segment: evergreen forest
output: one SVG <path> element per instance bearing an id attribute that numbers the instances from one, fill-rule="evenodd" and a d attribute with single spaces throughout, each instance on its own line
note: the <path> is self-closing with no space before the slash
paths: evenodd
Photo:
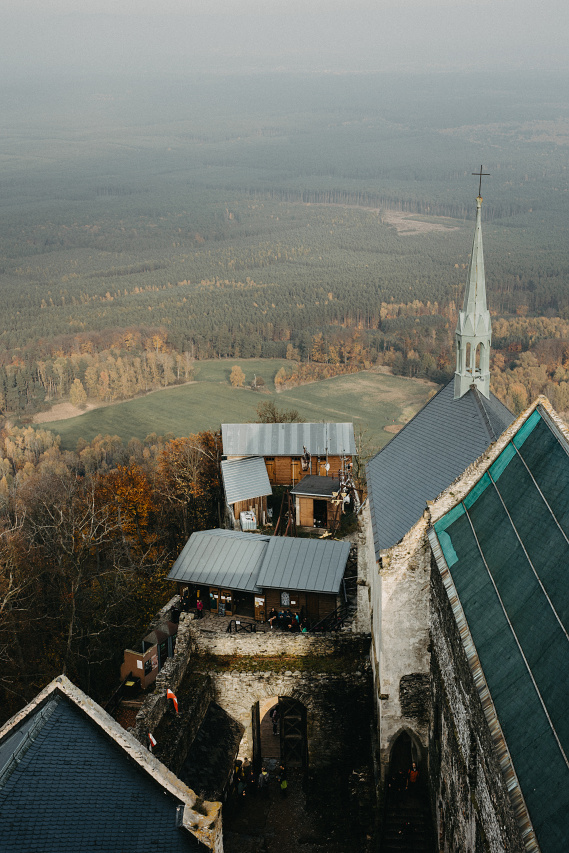
<path id="1" fill-rule="evenodd" d="M 480 164 L 489 175 L 482 183 L 485 254 L 490 308 L 504 323 L 495 339 L 499 371 L 519 370 L 496 389 L 516 408 L 532 393 L 531 383 L 513 393 L 510 385 L 520 385 L 521 353 L 536 359 L 535 345 L 568 339 L 564 321 L 569 319 L 568 175 L 569 89 L 561 75 L 387 74 L 211 74 L 183 78 L 86 78 L 67 83 L 55 77 L 37 85 L 0 85 L 2 116 L 0 201 L 0 407 L 5 415 L 27 418 L 58 400 L 111 402 L 192 379 L 192 363 L 203 358 L 275 358 L 355 368 L 382 362 L 401 374 L 445 381 L 453 371 L 453 333 L 467 272 Z M 559 346 L 539 389 L 565 382 L 564 348 Z M 520 333 L 520 320 L 541 319 L 530 334 Z"/>

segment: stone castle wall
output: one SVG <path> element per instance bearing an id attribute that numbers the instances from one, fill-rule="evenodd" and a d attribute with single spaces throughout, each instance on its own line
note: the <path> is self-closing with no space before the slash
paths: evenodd
<path id="1" fill-rule="evenodd" d="M 525 848 L 512 811 L 504 778 L 499 766 L 491 736 L 462 644 L 454 616 L 436 564 L 433 559 L 431 582 L 431 686 L 432 718 L 429 735 L 429 762 L 432 806 L 439 837 L 439 850 L 448 853 L 455 850 L 522 852 Z"/>
<path id="2" fill-rule="evenodd" d="M 355 758 L 361 737 L 365 743 L 361 760 L 369 760 L 369 722 L 371 710 L 371 673 L 362 666 L 361 670 L 332 675 L 310 671 L 306 672 L 292 670 L 284 672 L 246 672 L 210 673 L 215 701 L 245 728 L 239 756 L 253 758 L 252 711 L 254 704 L 275 697 L 291 697 L 301 702 L 307 710 L 307 737 L 309 764 L 312 771 L 335 764 L 342 765 L 346 760 Z"/>
<path id="3" fill-rule="evenodd" d="M 297 657 L 341 655 L 345 653 L 360 654 L 365 657 L 369 648 L 369 636 L 350 633 L 312 634 L 272 632 L 249 634 L 242 633 L 238 634 L 217 633 L 202 629 L 197 620 L 190 623 L 188 628 L 191 638 L 192 649 L 199 654 L 249 656 L 293 656 Z"/>
<path id="4" fill-rule="evenodd" d="M 404 730 L 411 737 L 418 760 L 426 774 L 429 707 L 429 596 L 430 550 L 425 534 L 428 523 L 427 514 L 419 520 L 400 543 L 382 552 L 379 564 L 375 559 L 371 515 L 368 507 L 364 507 L 362 523 L 365 546 L 359 548 L 358 582 L 366 580 L 369 593 L 371 629 L 371 662 L 374 678 L 374 695 L 377 719 L 381 781 L 384 781 L 388 772 L 391 750 L 396 739 Z"/>

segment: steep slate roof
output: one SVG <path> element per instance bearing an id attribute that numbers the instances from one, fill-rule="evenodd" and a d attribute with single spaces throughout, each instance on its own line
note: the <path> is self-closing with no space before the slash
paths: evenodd
<path id="1" fill-rule="evenodd" d="M 291 490 L 291 494 L 297 496 L 305 496 L 331 498 L 334 493 L 338 493 L 340 489 L 340 482 L 339 478 L 329 477 L 317 475 L 307 475 Z"/>
<path id="2" fill-rule="evenodd" d="M 218 529 L 217 530 L 197 532 L 192 534 L 173 566 L 168 576 L 169 580 L 223 587 L 229 589 L 253 592 L 259 591 L 256 582 L 270 536 Z"/>
<path id="3" fill-rule="evenodd" d="M 263 587 L 301 590 L 334 594 L 338 593 L 349 554 L 350 543 L 344 542 L 275 537 L 225 530 L 211 530 L 192 534 L 167 579 L 178 581 L 259 593 Z"/>
<path id="4" fill-rule="evenodd" d="M 467 495 L 434 524 L 430 539 L 490 727 L 522 832 L 526 835 L 526 849 L 552 853 L 566 849 L 569 806 L 569 610 L 567 567 L 569 563 L 569 444 L 543 407 L 538 405 Z M 539 848 L 532 836 L 532 823 Z"/>
<path id="5" fill-rule="evenodd" d="M 271 537 L 257 583 L 262 587 L 326 593 L 338 593 L 350 550 L 350 542 L 328 541 L 279 537 Z"/>
<path id="6" fill-rule="evenodd" d="M 272 494 L 272 490 L 263 457 L 258 457 L 250 457 L 231 461 L 225 460 L 221 462 L 221 468 L 227 503 L 231 505 L 238 501 L 242 501 Z"/>
<path id="7" fill-rule="evenodd" d="M 311 455 L 354 455 L 356 451 L 353 427 L 353 423 L 276 423 L 260 424 L 248 423 L 246 424 L 222 424 L 223 454 L 227 456 L 302 456 L 304 446 Z"/>
<path id="8" fill-rule="evenodd" d="M 104 850 L 116 850 L 122 853 L 146 853 L 150 850 L 165 850 L 183 853 L 208 849 L 185 829 L 176 827 L 176 809 L 185 799 L 174 797 L 161 776 L 162 772 L 175 779 L 152 755 L 142 759 L 149 767 L 144 769 L 112 737 L 60 689 L 52 689 L 42 702 L 28 712 L 21 712 L 19 724 L 5 724 L 0 740 L 3 745 L 0 769 L 0 847 L 4 853 L 60 853 L 66 849 L 89 853 Z M 144 748 L 123 730 L 122 739 L 133 744 L 133 752 Z M 118 724 L 98 707 L 100 718 L 119 729 Z M 180 788 L 191 794 L 185 785 L 176 780 Z M 89 703 L 88 697 L 69 685 Z"/>
<path id="9" fill-rule="evenodd" d="M 472 388 L 459 399 L 454 400 L 454 380 L 439 391 L 367 465 L 367 478 L 376 553 L 397 543 L 420 518 L 428 500 L 433 500 L 475 460 L 503 431 L 513 420 L 513 416 L 493 393 L 489 399 Z"/>

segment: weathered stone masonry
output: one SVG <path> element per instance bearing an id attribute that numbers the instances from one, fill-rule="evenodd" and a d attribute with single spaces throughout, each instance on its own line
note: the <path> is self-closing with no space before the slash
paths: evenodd
<path id="1" fill-rule="evenodd" d="M 432 807 L 439 830 L 439 851 L 462 850 L 477 853 L 484 851 L 503 851 L 521 853 L 525 848 L 510 806 L 509 798 L 503 775 L 500 769 L 482 707 L 460 638 L 455 619 L 434 558 L 431 576 L 431 682 L 432 720 L 429 735 L 429 761 Z"/>

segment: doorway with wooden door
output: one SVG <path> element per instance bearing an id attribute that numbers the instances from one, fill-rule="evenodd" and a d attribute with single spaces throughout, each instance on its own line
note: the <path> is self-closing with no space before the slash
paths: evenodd
<path id="1" fill-rule="evenodd" d="M 299 767 L 305 770 L 308 762 L 306 708 L 302 703 L 290 697 L 275 696 L 254 704 L 252 711 L 253 747 L 253 758 L 256 767 L 271 759 L 284 763 L 286 767 Z"/>

